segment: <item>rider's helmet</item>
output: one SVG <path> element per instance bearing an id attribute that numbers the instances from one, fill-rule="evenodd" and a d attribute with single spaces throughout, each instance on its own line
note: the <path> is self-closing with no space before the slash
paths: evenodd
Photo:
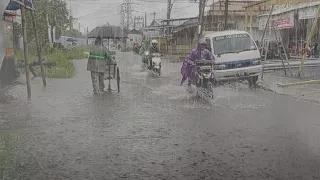
<path id="1" fill-rule="evenodd" d="M 198 47 L 201 49 L 205 49 L 207 45 L 206 41 L 204 39 L 200 39 L 198 42 Z"/>
<path id="2" fill-rule="evenodd" d="M 156 40 L 152 40 L 151 43 L 152 47 L 155 48 L 157 47 L 158 43 L 158 41 Z"/>

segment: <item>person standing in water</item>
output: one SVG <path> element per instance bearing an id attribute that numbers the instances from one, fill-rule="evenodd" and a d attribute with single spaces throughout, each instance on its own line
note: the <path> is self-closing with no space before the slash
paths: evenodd
<path id="1" fill-rule="evenodd" d="M 98 94 L 103 92 L 105 87 L 104 80 L 104 74 L 107 68 L 107 62 L 108 60 L 112 60 L 112 58 L 109 54 L 108 50 L 103 46 L 101 37 L 97 37 L 95 41 L 95 42 L 94 46 L 90 47 L 90 52 L 87 65 L 87 70 L 92 72 L 91 73 L 91 77 L 93 89 L 94 94 Z"/>

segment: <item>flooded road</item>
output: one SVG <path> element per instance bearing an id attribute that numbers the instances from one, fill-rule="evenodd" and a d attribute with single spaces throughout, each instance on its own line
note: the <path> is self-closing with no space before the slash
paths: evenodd
<path id="1" fill-rule="evenodd" d="M 47 88 L 41 88 L 41 79 L 32 80 L 33 100 L 27 102 L 25 85 L 18 85 L 10 89 L 10 98 L 6 103 L 1 104 L 0 119 L 1 130 L 12 134 L 18 137 L 20 158 L 19 173 L 22 179 L 33 179 L 112 180 L 122 179 L 139 180 L 151 180 L 155 179 L 168 180 L 183 179 L 190 180 L 223 179 L 227 180 L 238 179 L 252 180 L 263 179 L 289 179 L 320 179 L 319 168 L 320 127 L 318 122 L 320 115 L 319 106 L 258 89 L 252 90 L 242 84 L 233 84 L 217 88 L 213 102 L 204 101 L 187 92 L 185 88 L 178 86 L 180 81 L 180 64 L 163 62 L 163 77 L 153 78 L 146 72 L 140 72 L 140 58 L 130 53 L 119 53 L 117 58 L 120 62 L 119 66 L 122 74 L 121 94 L 114 92 L 101 95 L 93 95 L 89 72 L 85 70 L 86 60 L 75 60 L 77 74 L 74 78 L 66 80 L 50 79 Z"/>

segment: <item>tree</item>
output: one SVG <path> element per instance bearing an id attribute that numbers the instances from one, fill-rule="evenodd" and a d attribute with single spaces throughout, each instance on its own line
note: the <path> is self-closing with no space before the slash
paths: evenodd
<path id="1" fill-rule="evenodd" d="M 13 39 L 14 47 L 18 47 L 19 41 L 19 39 L 22 35 L 22 25 L 16 22 L 13 22 Z"/>
<path id="2" fill-rule="evenodd" d="M 62 32 L 62 35 L 72 37 L 79 38 L 83 38 L 84 37 L 81 32 L 80 33 L 77 29 L 73 29 L 71 30 L 66 30 Z"/>
<path id="3" fill-rule="evenodd" d="M 48 14 L 48 18 L 49 24 L 51 28 L 51 35 L 53 31 L 53 27 L 56 27 L 58 33 L 57 36 L 58 38 L 61 34 L 62 33 L 58 34 L 67 28 L 69 23 L 69 13 L 67 8 L 67 4 L 65 1 L 61 0 L 50 0 L 50 2 L 47 0 L 36 0 L 38 1 L 34 1 L 34 4 L 36 11 L 34 12 L 38 29 L 39 37 L 40 40 L 43 44 L 44 41 L 48 41 L 47 36 L 48 38 L 48 34 L 47 23 L 46 14 Z M 34 30 L 32 24 L 32 20 L 31 11 L 26 11 L 27 28 L 28 40 L 29 42 L 33 40 L 34 38 Z"/>

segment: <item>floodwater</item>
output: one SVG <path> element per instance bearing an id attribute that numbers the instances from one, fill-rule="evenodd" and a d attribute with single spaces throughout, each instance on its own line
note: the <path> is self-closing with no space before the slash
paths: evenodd
<path id="1" fill-rule="evenodd" d="M 215 89 L 215 98 L 211 101 L 207 101 L 187 92 L 185 87 L 179 86 L 180 78 L 180 63 L 163 62 L 163 72 L 161 77 L 151 77 L 148 72 L 140 72 L 140 60 L 138 56 L 128 53 L 118 53 L 117 57 L 122 77 L 121 93 L 111 92 L 93 96 L 89 72 L 85 70 L 86 60 L 75 60 L 76 76 L 66 80 L 49 79 L 46 88 L 41 87 L 41 79 L 32 80 L 32 101 L 27 101 L 25 85 L 17 85 L 9 89 L 6 94 L 8 98 L 0 104 L 0 129 L 18 137 L 19 155 L 19 174 L 22 179 L 48 179 L 101 180 L 110 179 L 151 180 L 155 179 L 168 180 L 243 179 L 247 180 L 268 179 L 292 180 L 297 179 L 319 179 L 319 152 L 317 136 L 317 125 L 320 115 L 319 106 L 284 96 L 277 95 L 260 89 L 251 89 L 245 84 L 229 84 Z M 117 88 L 114 81 L 112 87 Z"/>

